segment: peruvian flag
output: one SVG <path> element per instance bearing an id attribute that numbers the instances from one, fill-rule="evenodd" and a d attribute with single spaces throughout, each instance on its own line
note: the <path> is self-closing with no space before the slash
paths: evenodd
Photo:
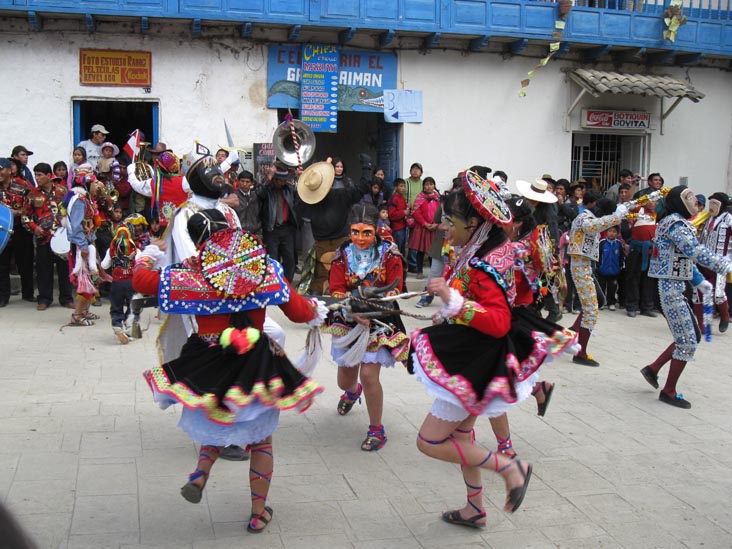
<path id="1" fill-rule="evenodd" d="M 140 130 L 136 129 L 135 131 L 131 133 L 129 138 L 123 149 L 129 156 L 131 160 L 135 161 L 134 160 L 139 151 L 140 147 Z"/>

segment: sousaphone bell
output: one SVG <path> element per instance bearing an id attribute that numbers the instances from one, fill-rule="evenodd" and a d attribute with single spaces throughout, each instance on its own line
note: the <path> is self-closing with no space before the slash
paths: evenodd
<path id="1" fill-rule="evenodd" d="M 285 164 L 292 167 L 297 167 L 308 162 L 315 153 L 316 143 L 315 135 L 312 129 L 306 124 L 300 120 L 296 119 L 290 121 L 286 121 L 279 125 L 274 133 L 272 141 L 275 154 L 278 159 Z M 297 142 L 297 148 L 293 136 L 293 129 L 290 125 L 294 125 L 294 131 Z"/>

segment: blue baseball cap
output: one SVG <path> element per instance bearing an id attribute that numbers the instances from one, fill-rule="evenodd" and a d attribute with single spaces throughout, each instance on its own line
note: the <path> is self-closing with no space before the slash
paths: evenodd
<path id="1" fill-rule="evenodd" d="M 10 159 L 6 158 L 0 158 L 0 169 L 5 168 L 11 169 L 11 163 Z"/>

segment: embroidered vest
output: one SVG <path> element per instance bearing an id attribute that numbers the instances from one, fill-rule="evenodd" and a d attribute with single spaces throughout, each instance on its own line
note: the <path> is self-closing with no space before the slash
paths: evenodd
<path id="1" fill-rule="evenodd" d="M 587 219 L 595 217 L 591 211 L 585 210 L 576 217 L 571 226 L 568 247 L 568 255 L 577 255 L 586 257 L 595 261 L 599 260 L 599 234 L 586 234 L 581 228 L 582 223 Z"/>
<path id="2" fill-rule="evenodd" d="M 690 222 L 677 214 L 671 214 L 661 220 L 658 224 L 654 241 L 655 245 L 649 265 L 648 276 L 655 278 L 666 279 L 691 280 L 694 262 L 691 258 L 682 253 L 668 235 L 670 230 L 675 224 L 681 224 L 683 229 L 694 235 L 694 228 Z"/>
<path id="3" fill-rule="evenodd" d="M 228 314 L 243 311 L 264 308 L 269 305 L 278 305 L 288 302 L 290 298 L 290 289 L 285 281 L 282 266 L 276 261 L 269 258 L 264 281 L 250 295 L 243 299 L 228 297 L 209 284 L 199 269 L 176 264 L 165 267 L 160 274 L 160 283 L 158 293 L 159 309 L 166 313 L 204 315 Z"/>
<path id="4" fill-rule="evenodd" d="M 707 248 L 714 253 L 724 256 L 727 256 L 730 252 L 730 242 L 732 235 L 732 215 L 728 212 L 723 212 L 715 218 L 710 218 L 705 225 L 704 233 L 705 235 L 704 242 Z"/>

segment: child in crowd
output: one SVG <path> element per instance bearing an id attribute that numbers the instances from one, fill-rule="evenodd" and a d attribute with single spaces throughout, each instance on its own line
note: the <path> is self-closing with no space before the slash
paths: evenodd
<path id="1" fill-rule="evenodd" d="M 423 269 L 425 253 L 429 251 L 439 224 L 434 222 L 435 213 L 439 205 L 440 196 L 436 191 L 436 185 L 435 180 L 431 177 L 426 177 L 423 181 L 422 185 L 423 191 L 418 194 L 414 202 L 414 217 L 415 223 L 410 235 L 409 242 L 410 254 L 413 249 L 416 253 L 416 265 L 417 279 L 424 279 Z"/>
<path id="2" fill-rule="evenodd" d="M 386 203 L 385 200 L 383 190 L 383 181 L 377 177 L 373 177 L 370 192 L 363 195 L 362 202 L 371 204 L 379 210 Z"/>
<path id="3" fill-rule="evenodd" d="M 118 147 L 110 142 L 104 142 L 101 149 L 102 157 L 97 164 L 97 171 L 100 179 L 104 181 L 108 189 L 114 188 L 114 183 L 121 181 L 121 170 L 120 165 L 116 158 L 119 153 Z"/>
<path id="4" fill-rule="evenodd" d="M 136 213 L 128 215 L 123 222 L 131 227 L 133 239 L 138 250 L 139 249 L 143 249 L 150 243 L 150 236 L 148 230 L 148 223 L 144 216 Z"/>
<path id="5" fill-rule="evenodd" d="M 383 240 L 394 244 L 394 240 L 390 226 L 388 207 L 385 203 L 380 206 L 379 211 L 379 218 L 377 226 L 377 235 Z"/>
<path id="6" fill-rule="evenodd" d="M 63 185 L 67 185 L 67 183 L 69 176 L 69 172 L 68 167 L 66 163 L 62 161 L 57 161 L 53 166 L 53 171 L 54 175 L 60 178 Z"/>
<path id="7" fill-rule="evenodd" d="M 151 238 L 162 238 L 164 230 L 161 226 L 158 219 L 151 219 L 149 227 L 149 234 Z"/>
<path id="8" fill-rule="evenodd" d="M 394 182 L 394 193 L 388 204 L 388 213 L 392 235 L 401 255 L 406 259 L 406 247 L 408 231 L 408 221 L 410 214 L 410 210 L 406 198 L 407 188 L 405 180 L 401 178 L 397 178 Z"/>
<path id="9" fill-rule="evenodd" d="M 87 157 L 86 150 L 82 147 L 77 147 L 73 149 L 72 156 L 72 162 L 68 172 L 67 185 L 70 190 L 73 185 L 73 179 L 79 174 L 85 174 L 89 172 L 93 172 L 93 168 L 87 161 Z"/>
<path id="10" fill-rule="evenodd" d="M 600 287 L 605 295 L 609 310 L 616 311 L 616 301 L 618 279 L 622 268 L 623 258 L 624 257 L 622 245 L 618 238 L 619 230 L 618 226 L 609 227 L 606 233 L 606 237 L 600 243 L 600 253 L 597 271 Z"/>
<path id="11" fill-rule="evenodd" d="M 121 344 L 127 344 L 130 340 L 125 322 L 126 318 L 130 314 L 131 300 L 134 293 L 132 283 L 134 261 L 137 250 L 129 224 L 121 223 L 115 233 L 111 243 L 102 262 L 102 269 L 112 269 L 112 280 L 110 292 L 110 314 L 113 331 Z"/>

